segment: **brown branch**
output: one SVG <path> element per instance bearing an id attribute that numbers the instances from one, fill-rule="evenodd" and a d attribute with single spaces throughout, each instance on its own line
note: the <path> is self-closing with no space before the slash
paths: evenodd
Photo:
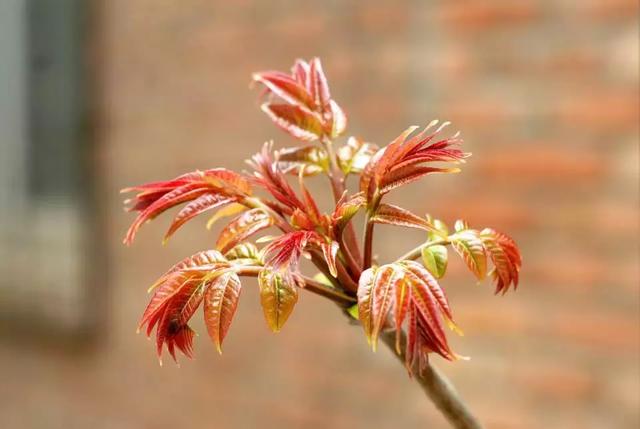
<path id="1" fill-rule="evenodd" d="M 328 299 L 335 302 L 343 308 L 346 306 L 353 305 L 356 301 L 356 299 L 344 294 L 340 290 L 332 288 L 308 277 L 301 276 L 305 283 L 304 289 L 310 292 Z M 265 268 L 261 266 L 245 266 L 234 270 L 239 276 L 253 277 L 258 277 L 259 273 Z"/>
<path id="2" fill-rule="evenodd" d="M 448 379 L 434 367 L 428 363 L 422 372 L 415 371 L 413 377 L 419 384 L 426 394 L 454 428 L 461 429 L 481 429 L 482 425 L 473 415 Z M 390 350 L 404 365 L 405 357 L 406 334 L 402 331 L 400 339 L 400 353 L 396 353 L 396 333 L 392 330 L 388 330 L 382 333 L 381 338 L 384 343 Z"/>

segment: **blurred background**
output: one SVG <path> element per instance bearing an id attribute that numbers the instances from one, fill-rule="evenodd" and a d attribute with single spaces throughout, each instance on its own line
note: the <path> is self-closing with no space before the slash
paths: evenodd
<path id="1" fill-rule="evenodd" d="M 507 0 L 322 2 L 175 0 L 0 0 L 0 422 L 4 428 L 324 428 L 448 427 L 446 423 L 387 350 L 371 353 L 359 328 L 347 325 L 333 305 L 304 294 L 284 331 L 271 336 L 262 318 L 254 281 L 248 281 L 222 357 L 217 355 L 198 316 L 196 358 L 158 367 L 153 344 L 134 331 L 147 300 L 146 287 L 177 260 L 213 245 L 214 235 L 204 229 L 204 219 L 190 223 L 165 248 L 159 245 L 168 217 L 146 226 L 130 249 L 120 243 L 132 216 L 123 212 L 119 189 L 132 184 L 169 178 L 184 172 L 218 166 L 243 170 L 243 161 L 271 137 L 279 147 L 294 144 L 257 109 L 257 91 L 248 90 L 251 71 L 288 68 L 296 57 L 321 56 L 335 97 L 350 116 L 349 132 L 383 146 L 409 125 L 425 125 L 435 118 L 450 120 L 463 134 L 466 149 L 474 154 L 459 176 L 432 176 L 391 196 L 416 213 L 428 212 L 449 222 L 462 217 L 477 227 L 491 226 L 511 234 L 521 245 L 524 261 L 519 292 L 496 298 L 489 283 L 478 285 L 457 260 L 443 282 L 465 338 L 452 338 L 456 351 L 473 359 L 454 363 L 434 357 L 431 361 L 448 375 L 488 428 L 636 428 L 640 422 L 638 214 L 639 176 L 638 2 L 634 0 Z M 423 239 L 391 227 L 378 229 L 377 250 L 381 261 L 396 257 Z M 324 190 L 323 182 L 313 182 L 313 191 Z"/>

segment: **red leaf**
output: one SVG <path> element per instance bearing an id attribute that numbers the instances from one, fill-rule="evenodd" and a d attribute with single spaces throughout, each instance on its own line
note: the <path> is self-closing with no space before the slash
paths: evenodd
<path id="1" fill-rule="evenodd" d="M 300 59 L 296 59 L 292 68 L 292 77 L 302 86 L 306 88 L 307 77 L 309 72 L 309 64 L 305 61 Z"/>
<path id="2" fill-rule="evenodd" d="M 321 242 L 320 246 L 322 250 L 324 258 L 331 274 L 335 277 L 337 276 L 336 258 L 339 248 L 339 244 L 334 241 L 329 242 Z"/>
<path id="3" fill-rule="evenodd" d="M 328 104 L 331 98 L 331 97 L 327 80 L 322 68 L 321 62 L 319 58 L 313 58 L 310 62 L 310 66 L 308 75 L 307 86 L 310 94 L 315 103 L 320 109 L 324 109 Z"/>
<path id="4" fill-rule="evenodd" d="M 252 209 L 242 213 L 233 220 L 222 230 L 216 243 L 216 248 L 224 253 L 257 232 L 267 228 L 273 224 L 273 219 L 268 213 L 261 209 Z"/>
<path id="5" fill-rule="evenodd" d="M 164 237 L 165 242 L 184 224 L 196 216 L 209 210 L 223 206 L 235 201 L 237 200 L 232 197 L 227 197 L 216 194 L 204 194 L 188 204 L 177 214 Z"/>
<path id="6" fill-rule="evenodd" d="M 219 353 L 222 352 L 222 343 L 229 329 L 236 311 L 241 291 L 241 284 L 237 275 L 233 273 L 227 273 L 215 278 L 208 287 L 204 299 L 204 316 L 207 330 Z"/>
<path id="7" fill-rule="evenodd" d="M 161 213 L 179 204 L 196 199 L 205 194 L 218 195 L 225 197 L 243 197 L 251 194 L 251 186 L 247 179 L 237 173 L 224 169 L 211 169 L 211 170 L 191 172 L 166 182 L 155 182 L 124 189 L 123 192 L 138 191 L 138 195 L 132 200 L 136 202 L 131 209 L 141 211 L 129 229 L 124 240 L 125 244 L 131 244 L 138 230 L 145 222 L 154 218 Z M 181 215 L 189 218 L 190 210 Z"/>
<path id="8" fill-rule="evenodd" d="M 181 186 L 163 195 L 151 204 L 139 214 L 132 224 L 127 232 L 124 243 L 128 245 L 132 243 L 138 230 L 145 222 L 154 218 L 159 214 L 168 209 L 174 206 L 197 198 L 207 192 L 207 188 L 198 183 L 194 183 Z"/>
<path id="9" fill-rule="evenodd" d="M 480 237 L 495 267 L 493 274 L 496 284 L 496 293 L 502 292 L 503 294 L 507 292 L 511 284 L 517 289 L 519 272 L 521 265 L 521 257 L 517 246 L 513 240 L 509 237 L 492 229 L 486 228 L 480 233 Z"/>
<path id="10" fill-rule="evenodd" d="M 394 291 L 403 280 L 403 274 L 397 265 L 386 265 L 379 268 L 374 279 L 371 302 L 372 333 L 371 336 L 372 346 L 375 351 L 378 337 L 385 324 L 387 316 L 393 304 L 395 295 Z"/>
<path id="11" fill-rule="evenodd" d="M 468 267 L 477 278 L 481 281 L 486 275 L 486 252 L 483 243 L 477 235 L 477 231 L 469 230 L 466 230 L 455 233 L 451 238 L 451 243 L 454 248 L 460 255 Z"/>
<path id="12" fill-rule="evenodd" d="M 283 171 L 280 169 L 278 161 L 273 159 L 272 152 L 272 143 L 266 143 L 260 152 L 252 156 L 250 164 L 255 170 L 254 175 L 254 181 L 258 184 L 263 187 L 277 200 L 285 206 L 281 208 L 284 214 L 291 214 L 295 208 L 299 208 L 303 213 L 306 209 L 305 205 L 301 202 L 289 184 Z"/>
<path id="13" fill-rule="evenodd" d="M 268 90 L 292 105 L 304 106 L 310 109 L 314 107 L 313 99 L 305 87 L 303 86 L 292 77 L 280 72 L 274 71 L 253 73 L 253 80 L 264 84 Z"/>
<path id="14" fill-rule="evenodd" d="M 420 166 L 418 167 L 412 166 L 390 172 L 384 179 L 381 184 L 380 194 L 383 195 L 398 187 L 406 185 L 419 179 L 429 174 L 438 173 L 456 173 L 460 172 L 460 168 L 441 168 Z"/>
<path id="15" fill-rule="evenodd" d="M 305 211 L 313 223 L 318 224 L 320 219 L 321 215 L 315 200 L 309 192 L 304 183 L 303 175 L 299 173 L 299 185 L 301 193 L 303 197 L 303 201 L 306 209 Z"/>
<path id="16" fill-rule="evenodd" d="M 179 271 L 202 267 L 205 266 L 209 266 L 220 263 L 225 263 L 226 259 L 221 253 L 216 250 L 205 250 L 207 251 L 202 251 L 183 259 L 162 275 L 148 290 L 153 290 L 161 283 L 172 273 Z"/>
<path id="17" fill-rule="evenodd" d="M 360 193 L 349 196 L 348 197 L 346 191 L 337 203 L 331 216 L 331 223 L 336 233 L 340 233 L 344 227 L 357 213 L 366 203 L 364 196 Z M 336 236 L 337 240 L 340 237 Z"/>
<path id="18" fill-rule="evenodd" d="M 364 329 L 367 340 L 371 345 L 372 327 L 372 294 L 375 277 L 375 270 L 372 268 L 368 268 L 367 270 L 363 271 L 360 277 L 357 291 L 358 309 L 358 317 Z"/>
<path id="19" fill-rule="evenodd" d="M 313 141 L 319 139 L 323 133 L 323 126 L 319 119 L 314 114 L 295 105 L 263 103 L 261 108 L 272 120 L 276 125 L 297 139 L 304 141 Z"/>
<path id="20" fill-rule="evenodd" d="M 296 231 L 282 235 L 277 238 L 264 248 L 264 252 L 266 256 L 265 261 L 265 265 L 271 267 L 276 270 L 285 269 L 291 271 L 295 271 L 303 251 L 307 244 L 312 238 L 317 236 L 317 233 L 310 231 Z"/>
<path id="21" fill-rule="evenodd" d="M 426 230 L 433 230 L 433 226 L 425 219 L 418 216 L 398 206 L 387 204 L 381 204 L 372 218 L 371 221 L 377 223 L 395 225 L 405 227 L 416 228 Z"/>
<path id="22" fill-rule="evenodd" d="M 449 320 L 453 321 L 453 317 L 451 311 L 445 292 L 440 286 L 434 276 L 420 264 L 414 261 L 403 261 L 403 264 L 409 272 L 416 276 L 423 284 L 427 286 L 431 294 L 437 303 L 441 311 Z"/>
<path id="23" fill-rule="evenodd" d="M 458 169 L 426 167 L 421 164 L 435 161 L 450 162 L 459 162 L 468 155 L 452 146 L 462 141 L 456 136 L 426 146 L 447 123 L 446 123 L 427 135 L 427 131 L 438 122 L 434 121 L 422 132 L 410 138 L 410 136 L 418 127 L 410 127 L 402 133 L 388 145 L 371 158 L 361 175 L 360 190 L 365 193 L 371 203 L 375 195 L 381 195 L 399 186 L 409 183 L 422 177 L 427 174 L 437 172 L 456 172 Z"/>

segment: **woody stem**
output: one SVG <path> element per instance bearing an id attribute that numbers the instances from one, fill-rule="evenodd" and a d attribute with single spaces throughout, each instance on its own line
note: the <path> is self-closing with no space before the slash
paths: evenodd
<path id="1" fill-rule="evenodd" d="M 326 137 L 323 141 L 327 150 L 330 166 L 329 178 L 330 178 L 333 195 L 336 202 L 341 198 L 346 188 L 344 174 L 338 164 L 337 156 L 333 147 L 333 142 Z M 354 274 L 358 279 L 360 274 L 359 263 L 361 259 L 360 251 L 352 222 L 350 220 L 345 227 L 343 233 L 346 246 L 344 247 L 345 253 L 348 253 L 347 259 Z"/>
<path id="2" fill-rule="evenodd" d="M 435 245 L 443 245 L 450 244 L 450 241 L 447 239 L 438 239 L 429 241 L 418 246 L 408 252 L 397 259 L 397 263 L 404 260 L 412 260 L 416 259 L 421 256 L 422 249 Z"/>

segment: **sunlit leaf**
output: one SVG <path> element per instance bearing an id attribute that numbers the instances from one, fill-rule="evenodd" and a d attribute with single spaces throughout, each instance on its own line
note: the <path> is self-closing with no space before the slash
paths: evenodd
<path id="1" fill-rule="evenodd" d="M 338 243 L 334 241 L 329 242 L 324 242 L 320 244 L 323 254 L 326 263 L 332 276 L 337 276 L 336 257 L 340 247 Z"/>
<path id="2" fill-rule="evenodd" d="M 509 237 L 492 229 L 486 228 L 480 232 L 480 237 L 495 267 L 492 273 L 496 286 L 496 293 L 506 293 L 512 283 L 514 288 L 517 288 L 519 277 L 519 272 L 521 265 L 521 257 L 518 249 L 514 241 Z"/>
<path id="3" fill-rule="evenodd" d="M 176 215 L 164 237 L 164 243 L 183 225 L 188 221 L 198 215 L 210 210 L 232 203 L 236 199 L 232 197 L 228 197 L 217 194 L 204 194 L 199 197 L 182 208 L 178 214 Z"/>
<path id="4" fill-rule="evenodd" d="M 347 119 L 346 115 L 342 109 L 334 100 L 330 100 L 329 107 L 332 117 L 330 134 L 332 138 L 337 138 L 345 132 L 347 125 Z"/>
<path id="5" fill-rule="evenodd" d="M 216 248 L 224 253 L 240 242 L 245 240 L 259 231 L 267 228 L 273 224 L 273 219 L 268 213 L 261 209 L 252 209 L 242 213 L 233 220 L 222 230 L 216 243 Z"/>
<path id="6" fill-rule="evenodd" d="M 323 148 L 316 146 L 307 146 L 303 147 L 289 148 L 280 150 L 276 153 L 277 163 L 284 173 L 297 175 L 301 174 L 308 176 L 317 174 L 328 171 L 329 165 L 326 152 Z"/>
<path id="7" fill-rule="evenodd" d="M 378 150 L 377 146 L 370 143 L 367 143 L 361 139 L 354 137 L 349 137 L 347 144 L 339 148 L 337 152 L 338 160 L 341 168 L 344 174 L 356 174 L 362 172 L 365 167 L 372 157 Z"/>
<path id="8" fill-rule="evenodd" d="M 290 76 L 280 72 L 261 72 L 253 74 L 253 80 L 264 84 L 268 90 L 289 103 L 299 106 L 304 106 L 308 108 L 313 108 L 314 102 L 306 88 Z"/>
<path id="9" fill-rule="evenodd" d="M 426 219 L 420 217 L 412 213 L 407 210 L 397 206 L 388 204 L 381 204 L 374 215 L 370 220 L 376 223 L 387 224 L 405 227 L 416 228 L 426 230 L 430 230 L 434 227 L 428 223 Z"/>
<path id="10" fill-rule="evenodd" d="M 403 280 L 403 274 L 397 265 L 385 265 L 378 269 L 375 276 L 371 300 L 371 343 L 374 350 L 376 349 L 378 337 L 387 320 L 387 316 L 394 302 L 395 296 L 395 290 Z"/>
<path id="11" fill-rule="evenodd" d="M 307 87 L 316 105 L 320 108 L 327 106 L 331 98 L 329 86 L 319 58 L 313 58 L 309 63 L 309 71 L 307 77 Z"/>
<path id="12" fill-rule="evenodd" d="M 451 242 L 453 247 L 463 259 L 467 266 L 476 277 L 481 280 L 486 276 L 487 264 L 485 249 L 481 240 L 473 231 L 467 230 L 463 230 L 451 236 Z"/>
<path id="13" fill-rule="evenodd" d="M 263 103 L 261 108 L 272 120 L 276 125 L 297 139 L 304 141 L 313 141 L 319 139 L 323 133 L 323 126 L 319 119 L 314 114 L 295 105 Z"/>
<path id="14" fill-rule="evenodd" d="M 204 171 L 198 171 L 186 174 L 165 182 L 154 182 L 125 189 L 121 192 L 139 192 L 133 199 L 134 203 L 132 210 L 138 210 L 139 214 L 130 227 L 124 240 L 125 244 L 131 244 L 139 228 L 147 221 L 152 219 L 172 207 L 186 202 L 195 200 L 204 195 L 209 195 L 234 199 L 245 197 L 251 194 L 252 190 L 250 183 L 245 177 L 229 170 L 223 169 L 211 169 Z M 187 220 L 209 208 L 207 204 L 214 204 L 213 199 L 203 198 L 178 215 L 171 228 L 175 230 Z"/>
<path id="15" fill-rule="evenodd" d="M 232 216 L 247 210 L 247 207 L 244 205 L 236 203 L 232 203 L 220 209 L 207 221 L 206 228 L 209 229 L 219 220 L 226 217 Z"/>
<path id="16" fill-rule="evenodd" d="M 423 263 L 427 270 L 437 278 L 443 277 L 446 271 L 448 259 L 448 255 L 447 248 L 442 245 L 423 246 L 421 253 Z"/>
<path id="17" fill-rule="evenodd" d="M 222 343 L 228 331 L 236 311 L 241 289 L 241 284 L 237 275 L 233 273 L 226 273 L 214 279 L 208 287 L 204 297 L 204 317 L 207 330 L 219 353 L 222 353 Z"/>
<path id="18" fill-rule="evenodd" d="M 277 272 L 265 269 L 261 271 L 258 279 L 260 291 L 260 299 L 265 319 L 270 329 L 274 332 L 279 332 L 289 317 L 298 299 L 298 292 L 295 285 L 288 281 L 286 277 Z"/>
<path id="19" fill-rule="evenodd" d="M 360 277 L 357 293 L 358 303 L 358 309 L 359 319 L 363 327 L 368 342 L 371 344 L 373 322 L 372 324 L 372 294 L 375 277 L 375 271 L 372 267 L 367 270 L 363 271 Z"/>
<path id="20" fill-rule="evenodd" d="M 227 252 L 225 254 L 225 258 L 229 260 L 251 260 L 261 265 L 262 263 L 262 255 L 258 248 L 252 243 L 243 243 L 237 245 Z"/>

